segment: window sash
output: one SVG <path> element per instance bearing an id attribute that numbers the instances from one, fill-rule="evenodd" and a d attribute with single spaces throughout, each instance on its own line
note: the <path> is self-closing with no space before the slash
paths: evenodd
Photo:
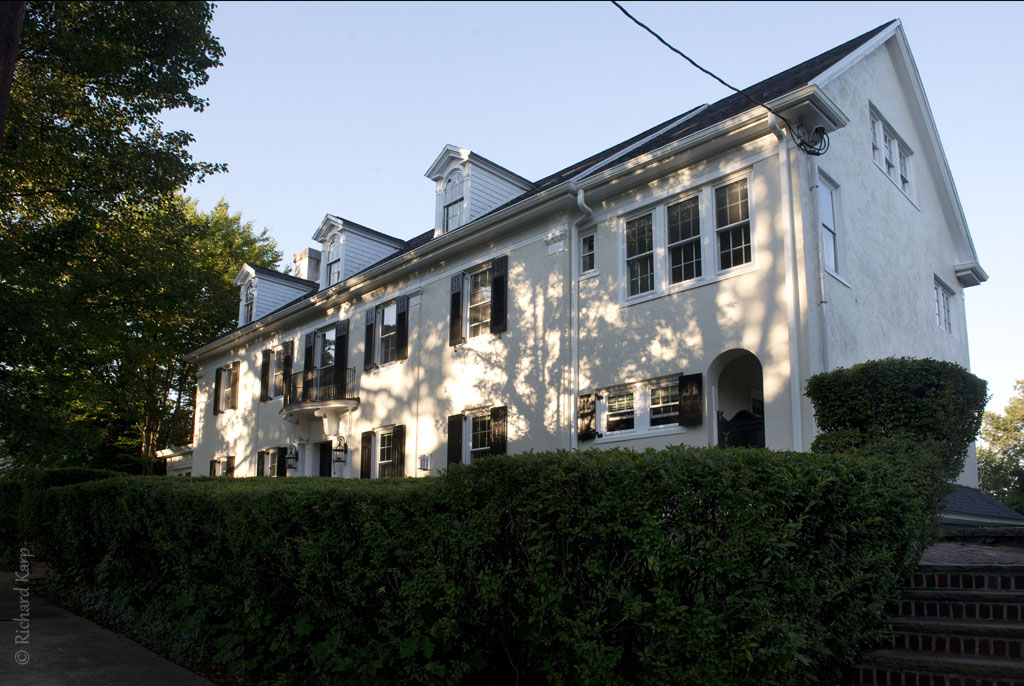
<path id="1" fill-rule="evenodd" d="M 589 235 L 581 238 L 581 273 L 586 273 L 595 269 L 595 235 Z"/>
<path id="2" fill-rule="evenodd" d="M 716 230 L 718 239 L 720 270 L 723 271 L 752 261 L 752 249 L 749 216 L 749 202 L 746 178 L 715 189 Z"/>
<path id="3" fill-rule="evenodd" d="M 671 385 L 651 387 L 650 418 L 649 422 L 651 426 L 670 425 L 678 424 L 679 414 L 679 384 L 677 382 Z"/>
<path id="4" fill-rule="evenodd" d="M 667 241 L 669 250 L 670 282 L 674 284 L 698 278 L 702 275 L 700 217 L 699 196 L 695 196 L 667 207 Z"/>
<path id="5" fill-rule="evenodd" d="M 948 333 L 952 334 L 951 299 L 951 295 L 942 284 L 935 282 L 935 297 L 937 324 L 942 329 Z"/>
<path id="6" fill-rule="evenodd" d="M 491 422 L 491 418 L 489 414 L 471 417 L 470 428 L 470 453 L 471 459 L 488 454 L 490 452 Z"/>
<path id="7" fill-rule="evenodd" d="M 255 284 L 250 280 L 246 288 L 244 304 L 243 323 L 246 324 L 252 322 L 254 310 Z"/>
<path id="8" fill-rule="evenodd" d="M 394 458 L 394 434 L 392 430 L 385 432 L 381 432 L 378 436 L 378 442 L 379 446 L 378 453 L 378 464 L 386 464 L 392 462 Z"/>
<path id="9" fill-rule="evenodd" d="M 333 328 L 317 332 L 317 369 L 322 369 L 331 368 L 335 365 L 336 330 Z"/>
<path id="10" fill-rule="evenodd" d="M 491 306 L 491 294 L 492 274 L 491 267 L 486 268 L 469 274 L 470 288 L 468 303 L 469 338 L 490 332 Z"/>
<path id="11" fill-rule="evenodd" d="M 220 405 L 221 411 L 228 409 L 235 409 L 232 404 L 234 388 L 238 381 L 235 365 L 228 365 L 222 369 L 222 380 L 220 400 Z"/>
<path id="12" fill-rule="evenodd" d="M 628 293 L 630 297 L 654 290 L 654 265 L 653 214 L 648 214 L 626 222 L 626 262 L 628 277 Z"/>
<path id="13" fill-rule="evenodd" d="M 378 308 L 376 316 L 379 341 L 378 364 L 386 364 L 397 360 L 397 303 L 392 303 L 385 306 Z"/>
<path id="14" fill-rule="evenodd" d="M 607 432 L 613 432 L 631 430 L 635 428 L 635 408 L 634 395 L 632 391 L 610 394 L 607 401 L 606 428 Z"/>
<path id="15" fill-rule="evenodd" d="M 279 348 L 272 352 L 271 360 L 273 365 L 272 376 L 273 381 L 271 391 L 271 397 L 278 397 L 283 395 L 284 391 L 284 353 L 283 349 Z"/>
<path id="16" fill-rule="evenodd" d="M 341 269 L 340 260 L 336 260 L 328 263 L 328 285 L 333 285 L 341 281 Z"/>
<path id="17" fill-rule="evenodd" d="M 837 233 L 835 228 L 834 207 L 834 189 L 826 180 L 819 178 L 819 209 L 821 217 L 821 225 L 822 257 L 825 269 L 833 273 L 837 273 Z"/>

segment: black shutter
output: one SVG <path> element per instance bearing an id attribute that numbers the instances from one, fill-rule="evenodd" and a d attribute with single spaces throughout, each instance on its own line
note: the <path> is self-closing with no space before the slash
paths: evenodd
<path id="1" fill-rule="evenodd" d="M 684 426 L 693 426 L 700 425 L 703 420 L 703 395 L 702 374 L 681 375 L 679 379 L 679 425 Z"/>
<path id="2" fill-rule="evenodd" d="M 495 258 L 492 262 L 491 300 L 490 329 L 491 333 L 503 332 L 507 330 L 507 292 L 508 270 L 508 257 L 506 255 Z"/>
<path id="3" fill-rule="evenodd" d="M 213 414 L 218 415 L 221 411 L 220 404 L 223 388 L 223 368 L 217 368 L 215 372 L 215 383 L 213 403 Z"/>
<path id="4" fill-rule="evenodd" d="M 463 307 L 462 302 L 463 280 L 463 274 L 460 273 L 453 276 L 451 280 L 451 315 L 450 319 L 449 346 L 456 346 L 464 342 L 463 331 Z"/>
<path id="5" fill-rule="evenodd" d="M 490 411 L 491 424 L 490 429 L 490 455 L 504 455 L 507 451 L 507 407 L 501 406 L 499 407 L 492 407 Z"/>
<path id="6" fill-rule="evenodd" d="M 270 387 L 270 369 L 271 351 L 268 349 L 262 351 L 261 374 L 260 378 L 261 380 L 260 401 L 265 402 L 269 399 L 270 395 L 269 391 Z"/>
<path id="7" fill-rule="evenodd" d="M 226 458 L 225 477 L 233 477 L 235 468 L 235 456 L 229 456 Z"/>
<path id="8" fill-rule="evenodd" d="M 374 365 L 374 333 L 376 312 L 374 308 L 367 312 L 365 331 L 364 356 L 364 371 L 369 371 L 373 369 Z"/>
<path id="9" fill-rule="evenodd" d="M 305 339 L 302 399 L 304 401 L 309 401 L 311 390 L 313 386 L 313 381 L 315 354 L 315 333 L 307 333 Z"/>
<path id="10" fill-rule="evenodd" d="M 289 341 L 283 344 L 283 359 L 282 363 L 283 371 L 282 375 L 283 391 L 283 404 L 288 406 L 293 400 L 292 395 L 291 382 L 293 362 L 293 342 Z"/>
<path id="11" fill-rule="evenodd" d="M 264 476 L 266 469 L 266 453 L 263 451 L 259 451 L 257 457 L 257 472 L 256 476 Z"/>
<path id="12" fill-rule="evenodd" d="M 210 462 L 209 471 L 209 476 L 213 477 L 216 476 L 216 470 L 217 460 L 213 458 Z"/>
<path id="13" fill-rule="evenodd" d="M 448 465 L 461 463 L 463 450 L 462 446 L 464 415 L 460 414 L 448 416 Z"/>
<path id="14" fill-rule="evenodd" d="M 371 463 L 373 455 L 373 445 L 374 431 L 362 432 L 361 439 L 360 479 L 371 479 L 372 472 Z"/>
<path id="15" fill-rule="evenodd" d="M 240 366 L 240 362 L 236 362 L 231 365 L 231 376 L 230 399 L 230 409 L 237 409 L 238 405 L 238 395 Z"/>
<path id="16" fill-rule="evenodd" d="M 578 440 L 594 440 L 597 436 L 596 394 L 587 394 L 578 396 L 577 413 L 577 424 Z"/>
<path id="17" fill-rule="evenodd" d="M 393 435 L 393 451 L 392 472 L 390 475 L 396 477 L 405 477 L 405 457 L 406 429 L 405 425 L 395 425 Z"/>
<path id="18" fill-rule="evenodd" d="M 408 349 L 409 327 L 408 323 L 409 315 L 409 297 L 403 295 L 398 298 L 396 302 L 396 316 L 397 356 L 398 360 L 408 360 Z"/>
<path id="19" fill-rule="evenodd" d="M 276 477 L 287 477 L 287 448 L 278 448 L 277 465 L 277 470 Z"/>
<path id="20" fill-rule="evenodd" d="M 338 322 L 336 329 L 335 354 L 334 383 L 334 395 L 335 399 L 340 399 L 346 397 L 347 382 L 348 346 L 348 341 L 349 319 Z"/>

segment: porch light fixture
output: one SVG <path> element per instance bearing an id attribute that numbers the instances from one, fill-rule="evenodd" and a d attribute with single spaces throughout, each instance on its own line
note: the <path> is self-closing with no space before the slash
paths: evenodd
<path id="1" fill-rule="evenodd" d="M 286 469 L 296 469 L 298 466 L 298 452 L 296 444 L 290 444 L 287 450 L 286 456 Z"/>
<path id="2" fill-rule="evenodd" d="M 339 437 L 332 451 L 333 462 L 338 463 L 345 463 L 347 459 L 347 454 L 348 450 L 346 441 L 344 437 Z"/>

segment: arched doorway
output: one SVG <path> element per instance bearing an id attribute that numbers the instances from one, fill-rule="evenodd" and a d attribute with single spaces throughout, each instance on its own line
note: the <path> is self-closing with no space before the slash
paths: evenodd
<path id="1" fill-rule="evenodd" d="M 761 364 L 755 355 L 748 351 L 737 349 L 721 354 L 712 364 L 708 374 L 712 383 L 714 443 L 722 447 L 765 447 L 764 401 L 763 390 L 763 373 Z"/>

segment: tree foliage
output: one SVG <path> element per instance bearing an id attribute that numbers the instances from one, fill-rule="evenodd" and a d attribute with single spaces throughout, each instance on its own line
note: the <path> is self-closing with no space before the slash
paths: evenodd
<path id="1" fill-rule="evenodd" d="M 978 449 L 979 475 L 981 488 L 1006 505 L 1024 514 L 1024 379 L 1015 383 L 1016 394 L 1010 401 L 1002 414 L 986 412 L 980 435 L 986 446 Z"/>
<path id="2" fill-rule="evenodd" d="M 189 442 L 193 376 L 175 357 L 229 328 L 237 309 L 229 274 L 244 260 L 271 267 L 281 258 L 274 243 L 222 203 L 206 215 L 178 194 L 186 184 L 224 167 L 193 160 L 188 150 L 191 133 L 163 130 L 159 115 L 164 109 L 184 107 L 201 112 L 207 102 L 192 91 L 205 83 L 225 52 L 210 31 L 213 5 L 200 2 L 29 2 L 26 9 L 0 166 L 0 390 L 8 400 L 0 408 L 0 453 L 29 464 L 70 462 L 109 465 L 151 457 L 159 441 Z"/>

